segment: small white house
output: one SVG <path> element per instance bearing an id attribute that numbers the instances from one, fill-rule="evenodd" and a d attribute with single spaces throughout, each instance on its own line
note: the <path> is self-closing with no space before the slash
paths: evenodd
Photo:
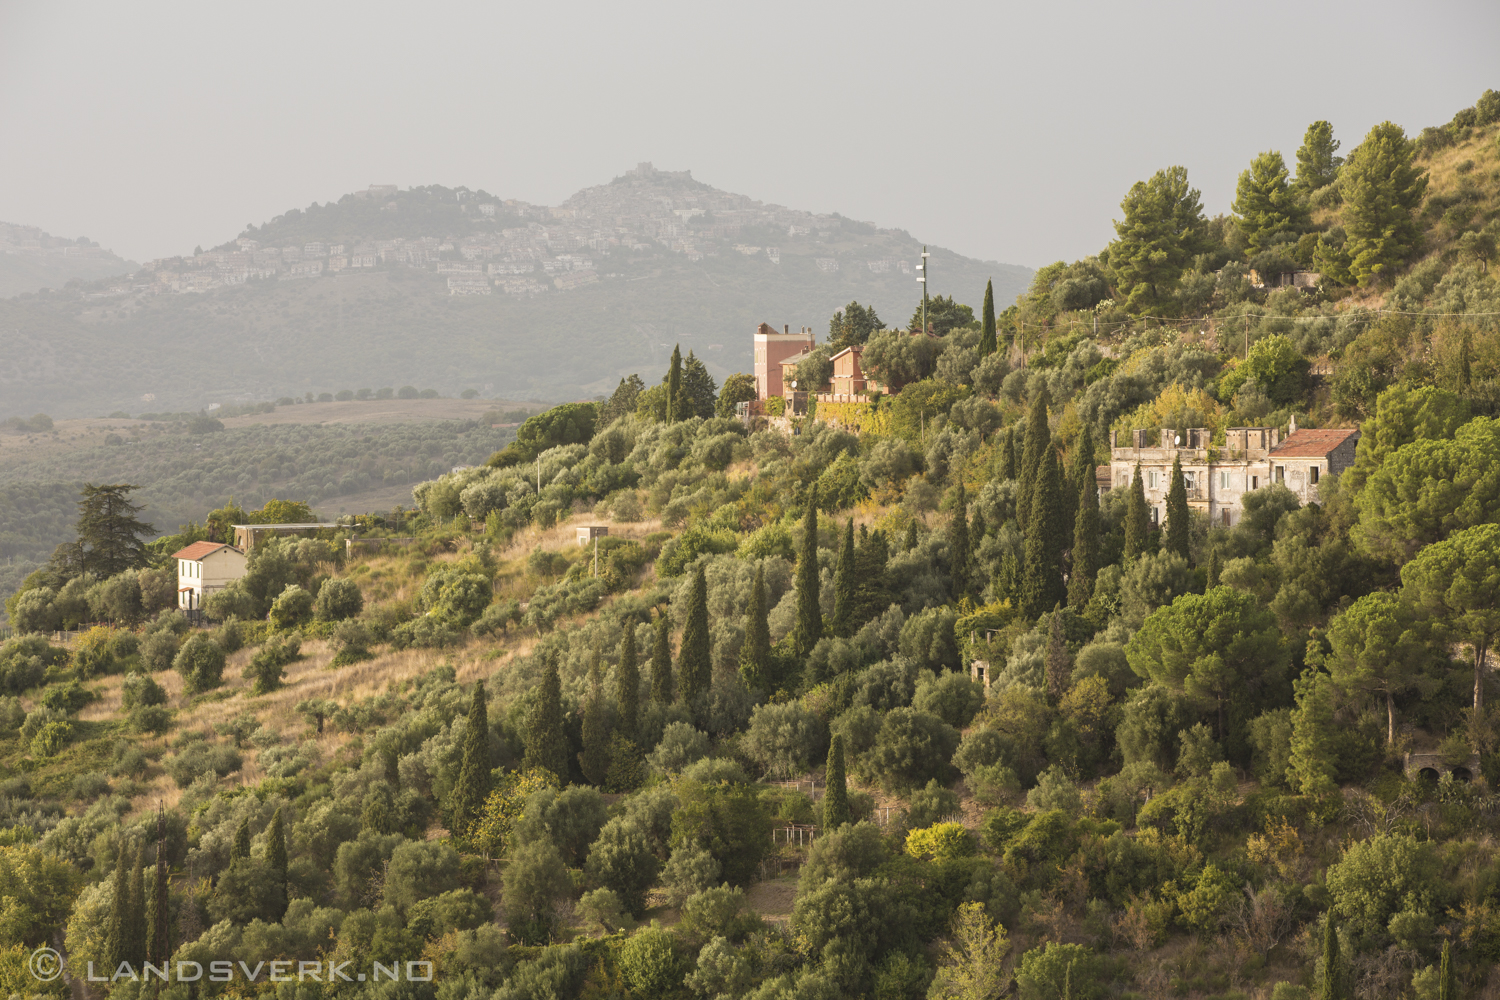
<path id="1" fill-rule="evenodd" d="M 222 543 L 198 541 L 173 554 L 178 564 L 178 607 L 185 610 L 198 610 L 202 608 L 204 600 L 212 593 L 222 589 L 245 574 L 247 563 L 246 555 L 241 549 Z"/>

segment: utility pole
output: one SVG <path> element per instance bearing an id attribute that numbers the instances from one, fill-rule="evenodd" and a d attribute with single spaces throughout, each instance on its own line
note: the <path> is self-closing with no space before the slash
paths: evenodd
<path id="1" fill-rule="evenodd" d="M 923 273 L 916 279 L 923 284 L 922 313 L 922 334 L 927 332 L 928 281 L 929 273 L 928 267 L 930 255 L 925 244 L 921 256 L 922 260 L 917 269 Z"/>

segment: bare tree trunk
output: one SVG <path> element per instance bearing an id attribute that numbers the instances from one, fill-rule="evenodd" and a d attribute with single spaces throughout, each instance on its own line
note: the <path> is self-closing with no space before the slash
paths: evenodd
<path id="1" fill-rule="evenodd" d="M 1388 687 L 1386 691 L 1386 699 L 1388 719 L 1388 731 L 1387 742 L 1388 748 L 1394 746 L 1394 709 L 1393 694 Z"/>

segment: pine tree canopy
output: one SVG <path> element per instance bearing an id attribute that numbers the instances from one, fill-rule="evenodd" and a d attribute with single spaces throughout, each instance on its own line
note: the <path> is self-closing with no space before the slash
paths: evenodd
<path id="1" fill-rule="evenodd" d="M 1308 194 L 1336 181 L 1343 158 L 1335 155 L 1341 143 L 1334 138 L 1333 129 L 1329 122 L 1320 120 L 1309 125 L 1305 133 L 1303 142 L 1296 155 L 1297 165 L 1296 185 Z"/>
<path id="2" fill-rule="evenodd" d="M 1300 235 L 1310 225 L 1310 218 L 1300 191 L 1288 183 L 1289 172 L 1280 152 L 1268 151 L 1259 154 L 1252 160 L 1250 168 L 1240 174 L 1232 208 L 1236 216 L 1235 223 L 1247 241 L 1250 253 L 1258 253 L 1280 237 Z"/>

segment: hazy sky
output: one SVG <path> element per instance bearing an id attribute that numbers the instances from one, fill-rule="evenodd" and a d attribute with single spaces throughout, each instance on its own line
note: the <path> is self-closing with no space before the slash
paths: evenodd
<path id="1" fill-rule="evenodd" d="M 1411 132 L 1443 122 L 1500 81 L 1500 4 L 1493 0 L 1299 2 L 661 3 L 22 3 L 0 0 L 0 220 L 39 225 L 57 235 L 86 235 L 138 261 L 223 242 L 249 223 L 376 183 L 462 185 L 548 205 L 646 161 L 761 200 L 868 220 L 972 256 L 1034 266 L 1096 252 L 1111 236 L 1119 202 L 1131 183 L 1168 164 L 1185 164 L 1210 214 L 1228 210 L 1237 173 L 1264 148 L 1292 156 L 1309 121 L 1328 118 L 1348 151 L 1370 127 L 1389 117 Z"/>

